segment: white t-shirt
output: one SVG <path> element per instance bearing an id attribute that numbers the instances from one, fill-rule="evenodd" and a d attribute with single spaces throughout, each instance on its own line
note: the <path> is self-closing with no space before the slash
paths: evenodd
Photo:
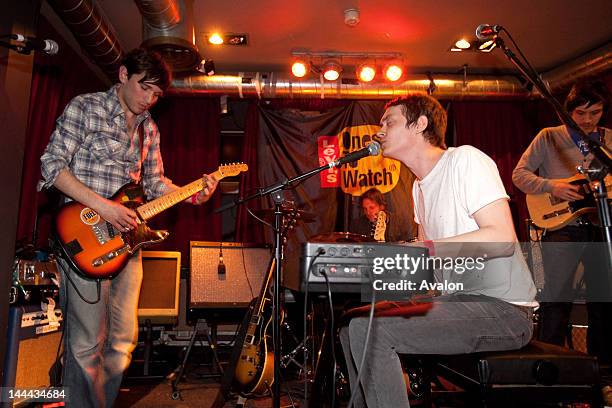
<path id="1" fill-rule="evenodd" d="M 436 240 L 474 231 L 479 228 L 473 217 L 474 213 L 496 200 L 508 198 L 495 163 L 490 157 L 474 147 L 466 145 L 460 147 L 447 149 L 428 175 L 421 180 L 415 181 L 413 185 L 413 200 L 415 208 L 415 221 L 422 226 L 426 239 Z M 483 270 L 473 270 L 459 274 L 452 270 L 445 270 L 437 277 L 447 282 L 463 282 L 463 292 L 490 296 L 520 304 L 530 304 L 535 298 L 536 289 L 518 244 L 512 257 L 504 258 L 488 259 Z"/>

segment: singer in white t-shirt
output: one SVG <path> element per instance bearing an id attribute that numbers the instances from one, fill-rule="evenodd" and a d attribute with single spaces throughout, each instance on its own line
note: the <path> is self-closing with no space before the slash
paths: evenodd
<path id="1" fill-rule="evenodd" d="M 416 316 L 375 318 L 360 384 L 356 384 L 357 370 L 361 361 L 368 319 L 364 317 L 353 318 L 347 327 L 341 329 L 340 338 L 347 363 L 352 388 L 360 386 L 355 402 L 355 407 L 409 407 L 405 383 L 398 354 L 459 354 L 483 351 L 519 349 L 530 341 L 532 334 L 532 310 L 537 304 L 534 300 L 536 292 L 530 273 L 520 251 L 508 203 L 508 198 L 493 160 L 476 148 L 469 146 L 447 148 L 444 141 L 447 117 L 443 107 L 433 98 L 424 94 L 413 94 L 388 102 L 381 122 L 380 139 L 384 155 L 401 161 L 417 176 L 413 188 L 414 211 L 419 233 L 419 244 L 429 248 L 431 257 L 467 255 L 456 251 L 486 250 L 488 257 L 482 270 L 459 273 L 455 270 L 436 271 L 436 279 L 462 283 L 463 290 L 445 291 L 433 299 L 433 306 L 426 314 Z"/>

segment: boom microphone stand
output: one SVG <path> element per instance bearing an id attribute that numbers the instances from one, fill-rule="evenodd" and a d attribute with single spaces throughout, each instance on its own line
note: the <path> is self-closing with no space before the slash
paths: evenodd
<path id="1" fill-rule="evenodd" d="M 594 157 L 588 169 L 580 168 L 578 169 L 596 189 L 594 194 L 600 221 L 600 225 L 606 246 L 606 258 L 609 290 L 612 294 L 612 219 L 609 206 L 607 202 L 607 191 L 604 178 L 612 171 L 612 159 L 611 152 L 599 142 L 587 137 L 570 115 L 552 94 L 537 72 L 531 67 L 524 56 L 525 63 L 518 58 L 512 50 L 507 47 L 503 39 L 499 37 L 498 33 L 506 30 L 500 26 L 494 26 L 490 32 L 496 33 L 492 41 L 498 46 L 521 73 L 555 109 L 561 120 L 565 125 L 577 131 L 580 137 Z M 478 35 L 482 25 L 476 30 Z"/>
<path id="2" fill-rule="evenodd" d="M 296 184 L 317 174 L 325 170 L 358 160 L 367 156 L 374 156 L 380 154 L 380 145 L 376 142 L 372 142 L 367 147 L 351 153 L 337 160 L 309 171 L 290 179 L 286 179 L 267 187 L 260 189 L 255 193 L 245 198 L 240 198 L 232 202 L 218 208 L 215 212 L 221 212 L 256 198 L 270 195 L 275 203 L 274 242 L 274 253 L 275 265 L 273 291 L 274 292 L 273 303 L 273 329 L 274 351 L 274 378 L 272 390 L 273 398 L 273 408 L 280 408 L 280 364 L 281 358 L 280 335 L 280 310 L 281 300 L 280 296 L 281 286 L 281 263 L 283 258 L 281 229 L 282 221 L 282 205 L 285 200 L 281 191 L 292 187 Z"/>

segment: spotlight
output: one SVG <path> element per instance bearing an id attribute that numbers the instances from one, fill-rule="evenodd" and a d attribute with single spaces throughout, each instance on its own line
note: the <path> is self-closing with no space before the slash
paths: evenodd
<path id="1" fill-rule="evenodd" d="M 385 67 L 384 71 L 384 75 L 387 80 L 393 82 L 397 81 L 401 78 L 403 74 L 403 70 L 402 66 L 398 63 L 390 63 Z"/>
<path id="2" fill-rule="evenodd" d="M 497 44 L 496 44 L 495 40 L 492 39 L 484 42 L 478 46 L 478 50 L 482 52 L 490 52 L 495 48 Z"/>
<path id="3" fill-rule="evenodd" d="M 329 61 L 324 64 L 323 69 L 323 75 L 326 80 L 330 81 L 334 81 L 338 79 L 341 71 L 342 71 L 342 69 L 338 63 L 333 61 Z"/>
<path id="4" fill-rule="evenodd" d="M 360 81 L 365 82 L 369 82 L 373 80 L 376 74 L 376 69 L 375 65 L 367 63 L 363 63 L 365 64 L 360 65 L 357 70 L 357 76 Z"/>
<path id="5" fill-rule="evenodd" d="M 462 39 L 459 40 L 455 42 L 455 47 L 464 50 L 469 49 L 471 46 L 470 42 L 462 38 Z"/>
<path id="6" fill-rule="evenodd" d="M 215 45 L 220 45 L 224 43 L 224 40 L 222 36 L 218 33 L 212 33 L 208 38 L 208 42 Z"/>
<path id="7" fill-rule="evenodd" d="M 294 61 L 291 67 L 291 71 L 294 76 L 298 78 L 302 78 L 308 73 L 309 69 L 308 65 L 305 61 L 301 60 L 298 60 Z"/>

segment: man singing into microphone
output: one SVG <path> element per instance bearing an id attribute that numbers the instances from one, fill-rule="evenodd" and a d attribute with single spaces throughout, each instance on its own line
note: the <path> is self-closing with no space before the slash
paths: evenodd
<path id="1" fill-rule="evenodd" d="M 349 371 L 352 393 L 358 388 L 355 407 L 408 407 L 409 403 L 398 354 L 459 354 L 483 351 L 517 349 L 529 342 L 532 334 L 532 310 L 536 291 L 530 273 L 517 245 L 517 240 L 506 194 L 495 163 L 486 154 L 471 146 L 446 148 L 444 140 L 447 119 L 446 112 L 436 100 L 426 94 L 413 94 L 388 102 L 381 122 L 380 138 L 384 155 L 401 161 L 417 176 L 412 191 L 420 243 L 429 248 L 431 256 L 442 257 L 449 243 L 470 244 L 486 248 L 499 247 L 504 250 L 492 254 L 476 283 L 462 291 L 448 292 L 434 298 L 431 308 L 425 315 L 374 318 L 368 351 L 363 350 L 368 321 L 365 317 L 354 318 L 339 334 Z M 356 383 L 357 371 L 364 352 L 366 356 L 360 383 Z M 451 269 L 449 274 L 460 273 Z"/>

